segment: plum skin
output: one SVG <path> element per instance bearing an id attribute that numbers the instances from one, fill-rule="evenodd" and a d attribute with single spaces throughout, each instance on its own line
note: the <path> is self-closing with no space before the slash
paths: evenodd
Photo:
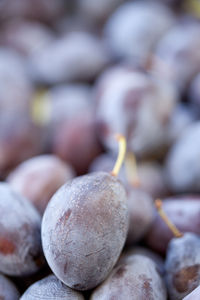
<path id="1" fill-rule="evenodd" d="M 44 214 L 42 222 L 42 241 L 44 254 L 51 269 L 58 278 L 69 287 L 79 290 L 87 290 L 96 286 L 102 282 L 113 268 L 120 254 L 125 242 L 128 228 L 128 214 L 126 192 L 120 181 L 115 177 L 105 172 L 98 172 L 78 177 L 62 186 L 51 199 Z"/>

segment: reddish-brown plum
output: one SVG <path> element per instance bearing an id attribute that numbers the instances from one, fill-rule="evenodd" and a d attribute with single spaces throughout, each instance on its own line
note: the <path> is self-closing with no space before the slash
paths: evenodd
<path id="1" fill-rule="evenodd" d="M 60 124 L 60 126 L 57 126 L 53 142 L 53 153 L 57 155 L 62 159 L 70 163 L 74 167 L 78 174 L 84 174 L 87 170 L 92 160 L 101 152 L 101 148 L 98 140 L 95 125 L 95 121 L 94 117 L 90 111 L 84 113 L 84 115 L 80 114 L 74 117 L 74 119 L 69 121 L 65 121 Z"/>
<path id="2" fill-rule="evenodd" d="M 14 170 L 8 175 L 7 181 L 15 191 L 22 195 L 33 203 L 33 204 L 42 215 L 50 199 L 57 190 L 66 182 L 74 177 L 74 172 L 72 168 L 69 164 L 65 163 L 57 157 L 53 155 L 49 155 L 40 155 L 23 162 Z"/>

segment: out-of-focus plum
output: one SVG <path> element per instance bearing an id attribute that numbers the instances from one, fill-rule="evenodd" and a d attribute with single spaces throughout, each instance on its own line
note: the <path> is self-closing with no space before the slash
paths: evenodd
<path id="1" fill-rule="evenodd" d="M 21 20 L 15 20 L 6 23 L 1 29 L 0 38 L 0 44 L 10 47 L 16 50 L 22 54 L 28 56 L 35 53 L 46 46 L 51 44 L 54 40 L 54 35 L 52 31 L 48 27 L 41 23 L 35 21 Z"/>
<path id="2" fill-rule="evenodd" d="M 101 140 L 106 147 L 113 151 L 117 151 L 112 140 L 113 133 L 119 132 L 126 136 L 128 145 L 128 150 L 140 157 L 153 156 L 162 152 L 166 145 L 166 135 L 169 121 L 177 100 L 177 95 L 173 86 L 147 73 L 127 67 L 118 66 L 107 70 L 100 78 L 96 87 L 96 99 L 97 109 L 96 107 L 97 129 Z"/>
<path id="3" fill-rule="evenodd" d="M 28 116 L 24 114 L 9 114 L 7 115 L 3 115 L 0 119 L 0 173 L 3 174 L 11 169 L 24 160 L 41 153 L 44 147 L 43 130 L 32 122 Z"/>
<path id="4" fill-rule="evenodd" d="M 57 157 L 53 155 L 40 155 L 23 162 L 14 170 L 8 176 L 7 180 L 14 190 L 32 202 L 33 204 L 42 215 L 50 199 L 57 190 L 65 183 L 74 176 L 74 172 L 70 165 L 63 162 Z"/>
<path id="5" fill-rule="evenodd" d="M 114 55 L 134 61 L 134 63 L 144 66 L 148 61 L 152 54 L 152 52 L 155 47 L 157 42 L 174 23 L 174 17 L 171 11 L 165 6 L 159 3 L 148 1 L 133 1 L 121 5 L 108 20 L 105 29 L 105 37 Z"/>
<path id="6" fill-rule="evenodd" d="M 0 274 L 0 299 L 5 300 L 19 300 L 20 296 L 18 291 L 14 284 L 8 279 L 4 276 Z"/>
<path id="7" fill-rule="evenodd" d="M 89 33 L 83 32 L 71 32 L 59 39 L 49 46 L 44 48 L 36 53 L 31 59 L 29 65 L 29 71 L 32 77 L 37 82 L 48 84 L 56 84 L 68 81 L 81 80 L 86 81 L 94 79 L 99 73 L 105 67 L 109 60 L 108 53 L 101 40 Z"/>
<path id="8" fill-rule="evenodd" d="M 189 126 L 171 147 L 166 159 L 166 178 L 170 189 L 171 189 L 175 192 L 191 192 L 191 193 L 200 191 L 200 170 L 199 166 L 200 146 L 200 122 L 198 121 Z"/>
<path id="9" fill-rule="evenodd" d="M 155 61 L 153 64 L 153 68 L 157 75 L 173 82 L 181 91 L 185 90 L 189 83 L 198 71 L 200 71 L 200 51 L 199 53 L 200 41 L 199 37 L 200 35 L 200 23 L 190 19 L 188 20 L 186 19 L 179 23 L 168 32 L 160 41 L 155 52 Z"/>
<path id="10" fill-rule="evenodd" d="M 30 81 L 28 78 L 25 68 L 25 62 L 19 54 L 8 48 L 1 47 L 0 50 L 0 115 L 2 119 L 2 114 L 9 113 L 18 113 L 22 111 L 28 112 L 33 90 L 32 91 L 32 86 Z"/>
<path id="11" fill-rule="evenodd" d="M 62 159 L 70 163 L 74 167 L 78 174 L 84 174 L 87 170 L 89 166 L 93 159 L 101 153 L 101 148 L 97 136 L 95 125 L 95 119 L 92 113 L 88 111 L 84 115 L 78 114 L 73 120 L 69 121 L 64 121 L 58 126 L 54 136 L 53 145 L 53 152 L 57 155 Z"/>
<path id="12" fill-rule="evenodd" d="M 0 18 L 1 22 L 3 20 L 17 18 L 21 17 L 33 19 L 38 19 L 43 21 L 48 22 L 52 21 L 59 17 L 63 13 L 64 5 L 65 1 L 61 0 L 14 0 L 16 1 L 11 0 L 7 0 L 5 1 L 1 1 L 0 6 Z"/>
<path id="13" fill-rule="evenodd" d="M 19 276 L 32 274 L 38 271 L 44 263 L 43 253 L 42 252 L 40 231 L 41 219 L 39 214 L 33 206 L 27 200 L 17 193 L 12 190 L 9 184 L 1 182 L 0 185 L 0 210 L 1 214 L 0 223 L 0 272 L 8 275 Z"/>

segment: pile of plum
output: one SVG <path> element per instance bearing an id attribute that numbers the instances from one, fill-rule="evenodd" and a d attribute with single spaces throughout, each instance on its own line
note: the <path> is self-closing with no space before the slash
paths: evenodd
<path id="1" fill-rule="evenodd" d="M 168 300 L 200 300 L 200 4 L 198 0 L 131 0 L 1 0 L 0 5 L 0 300 Z"/>

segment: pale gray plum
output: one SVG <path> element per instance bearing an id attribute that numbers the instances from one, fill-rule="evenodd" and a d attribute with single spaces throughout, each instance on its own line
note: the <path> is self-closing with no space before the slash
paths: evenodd
<path id="1" fill-rule="evenodd" d="M 192 291 L 200 284 L 200 239 L 198 235 L 191 233 L 184 233 L 183 237 L 177 238 L 173 238 L 170 243 L 168 247 L 166 261 L 165 265 L 166 273 L 166 280 L 168 288 L 168 292 L 171 300 L 181 300 Z"/>
<path id="2" fill-rule="evenodd" d="M 128 227 L 128 218 L 127 201 L 125 189 L 117 178 L 105 172 L 98 172 L 78 177 L 63 186 L 58 190 L 49 203 L 43 217 L 42 226 L 42 243 L 45 256 L 50 267 L 56 276 L 69 287 L 79 290 L 87 290 L 93 288 L 102 282 L 108 275 L 117 261 L 124 245 L 126 238 Z"/>
<path id="3" fill-rule="evenodd" d="M 96 115 L 98 132 L 102 142 L 108 150 L 117 151 L 114 143 L 112 137 L 115 132 L 121 132 L 127 139 L 128 150 L 140 157 L 155 156 L 164 150 L 167 144 L 166 135 L 169 121 L 177 100 L 177 95 L 172 85 L 158 79 L 148 73 L 126 67 L 118 66 L 107 70 L 106 72 L 102 74 L 96 86 L 96 97 L 97 111 Z"/>
<path id="4" fill-rule="evenodd" d="M 25 67 L 25 62 L 21 56 L 16 52 L 10 48 L 0 47 L 0 113 L 1 119 L 5 113 L 14 113 L 16 114 L 20 112 L 28 112 L 29 107 L 32 95 L 33 95 L 33 88 L 31 83 L 28 78 L 27 73 Z"/>
<path id="5" fill-rule="evenodd" d="M 200 121 L 197 121 L 188 127 L 172 146 L 170 150 L 166 159 L 166 178 L 170 189 L 177 193 L 184 192 L 200 192 L 200 170 L 199 166 L 200 146 Z"/>
<path id="6" fill-rule="evenodd" d="M 152 251 L 148 248 L 143 247 L 139 246 L 132 246 L 134 247 L 130 247 L 125 250 L 120 257 L 119 261 L 116 263 L 119 265 L 124 262 L 124 261 L 128 263 L 130 261 L 134 258 L 134 255 L 142 255 L 149 258 L 154 261 L 155 264 L 157 265 L 159 273 L 162 275 L 164 275 L 164 261 L 162 257 L 158 254 Z"/>
<path id="7" fill-rule="evenodd" d="M 20 295 L 17 289 L 13 283 L 8 279 L 4 276 L 0 274 L 0 299 L 5 300 L 19 300 L 20 296 Z"/>
<path id="8" fill-rule="evenodd" d="M 144 66 L 148 61 L 158 41 L 173 24 L 175 20 L 172 12 L 163 4 L 150 1 L 133 1 L 121 5 L 108 20 L 104 31 L 105 37 L 114 55 L 131 60 L 131 62 Z"/>
<path id="9" fill-rule="evenodd" d="M 99 73 L 106 66 L 109 61 L 109 56 L 103 42 L 97 37 L 89 33 L 83 32 L 70 32 L 50 45 L 44 48 L 31 57 L 29 67 L 29 71 L 33 79 L 39 82 L 47 84 L 55 84 L 78 80 L 88 81 L 94 79 Z"/>
<path id="10" fill-rule="evenodd" d="M 159 273 L 158 273 L 156 264 L 149 258 L 142 255 L 136 255 L 131 256 L 126 260 L 120 264 L 115 267 L 107 279 L 98 287 L 94 291 L 91 297 L 91 300 L 100 300 L 115 299 L 122 300 L 126 299 L 143 300 L 152 299 L 166 300 L 167 298 L 166 289 L 163 281 Z"/>
<path id="11" fill-rule="evenodd" d="M 191 19 L 185 20 L 184 19 L 181 21 L 167 32 L 159 42 L 155 51 L 155 60 L 152 67 L 159 77 L 163 77 L 166 80 L 171 80 L 181 92 L 185 90 L 192 79 L 197 73 L 200 69 L 200 53 L 198 50 L 200 46 L 200 41 L 199 37 L 200 33 L 200 26 L 199 22 Z"/>
<path id="12" fill-rule="evenodd" d="M 39 214 L 31 204 L 24 198 L 12 190 L 8 183 L 0 183 L 0 209 L 1 213 L 0 224 L 0 272 L 8 275 L 19 276 L 31 274 L 39 270 L 44 263 L 44 260 L 42 252 L 40 232 L 41 219 Z"/>
<path id="13" fill-rule="evenodd" d="M 38 51 L 47 45 L 48 45 L 54 41 L 54 35 L 48 27 L 41 23 L 36 21 L 26 20 L 12 20 L 8 22 L 7 21 L 1 29 L 0 40 L 0 44 L 10 47 L 13 49 L 26 56 L 32 55 L 34 53 Z"/>
<path id="14" fill-rule="evenodd" d="M 21 300 L 34 300 L 38 299 L 43 300 L 84 300 L 84 297 L 78 292 L 74 290 L 73 290 L 65 285 L 53 275 L 51 275 L 41 280 L 36 282 L 29 287 L 25 292 L 20 299 Z"/>
<path id="15" fill-rule="evenodd" d="M 64 162 L 54 155 L 40 155 L 25 161 L 19 165 L 11 172 L 7 178 L 7 181 L 14 190 L 32 202 L 32 203 L 42 215 L 50 199 L 57 190 L 66 182 L 74 177 L 75 173 L 71 166 Z"/>

